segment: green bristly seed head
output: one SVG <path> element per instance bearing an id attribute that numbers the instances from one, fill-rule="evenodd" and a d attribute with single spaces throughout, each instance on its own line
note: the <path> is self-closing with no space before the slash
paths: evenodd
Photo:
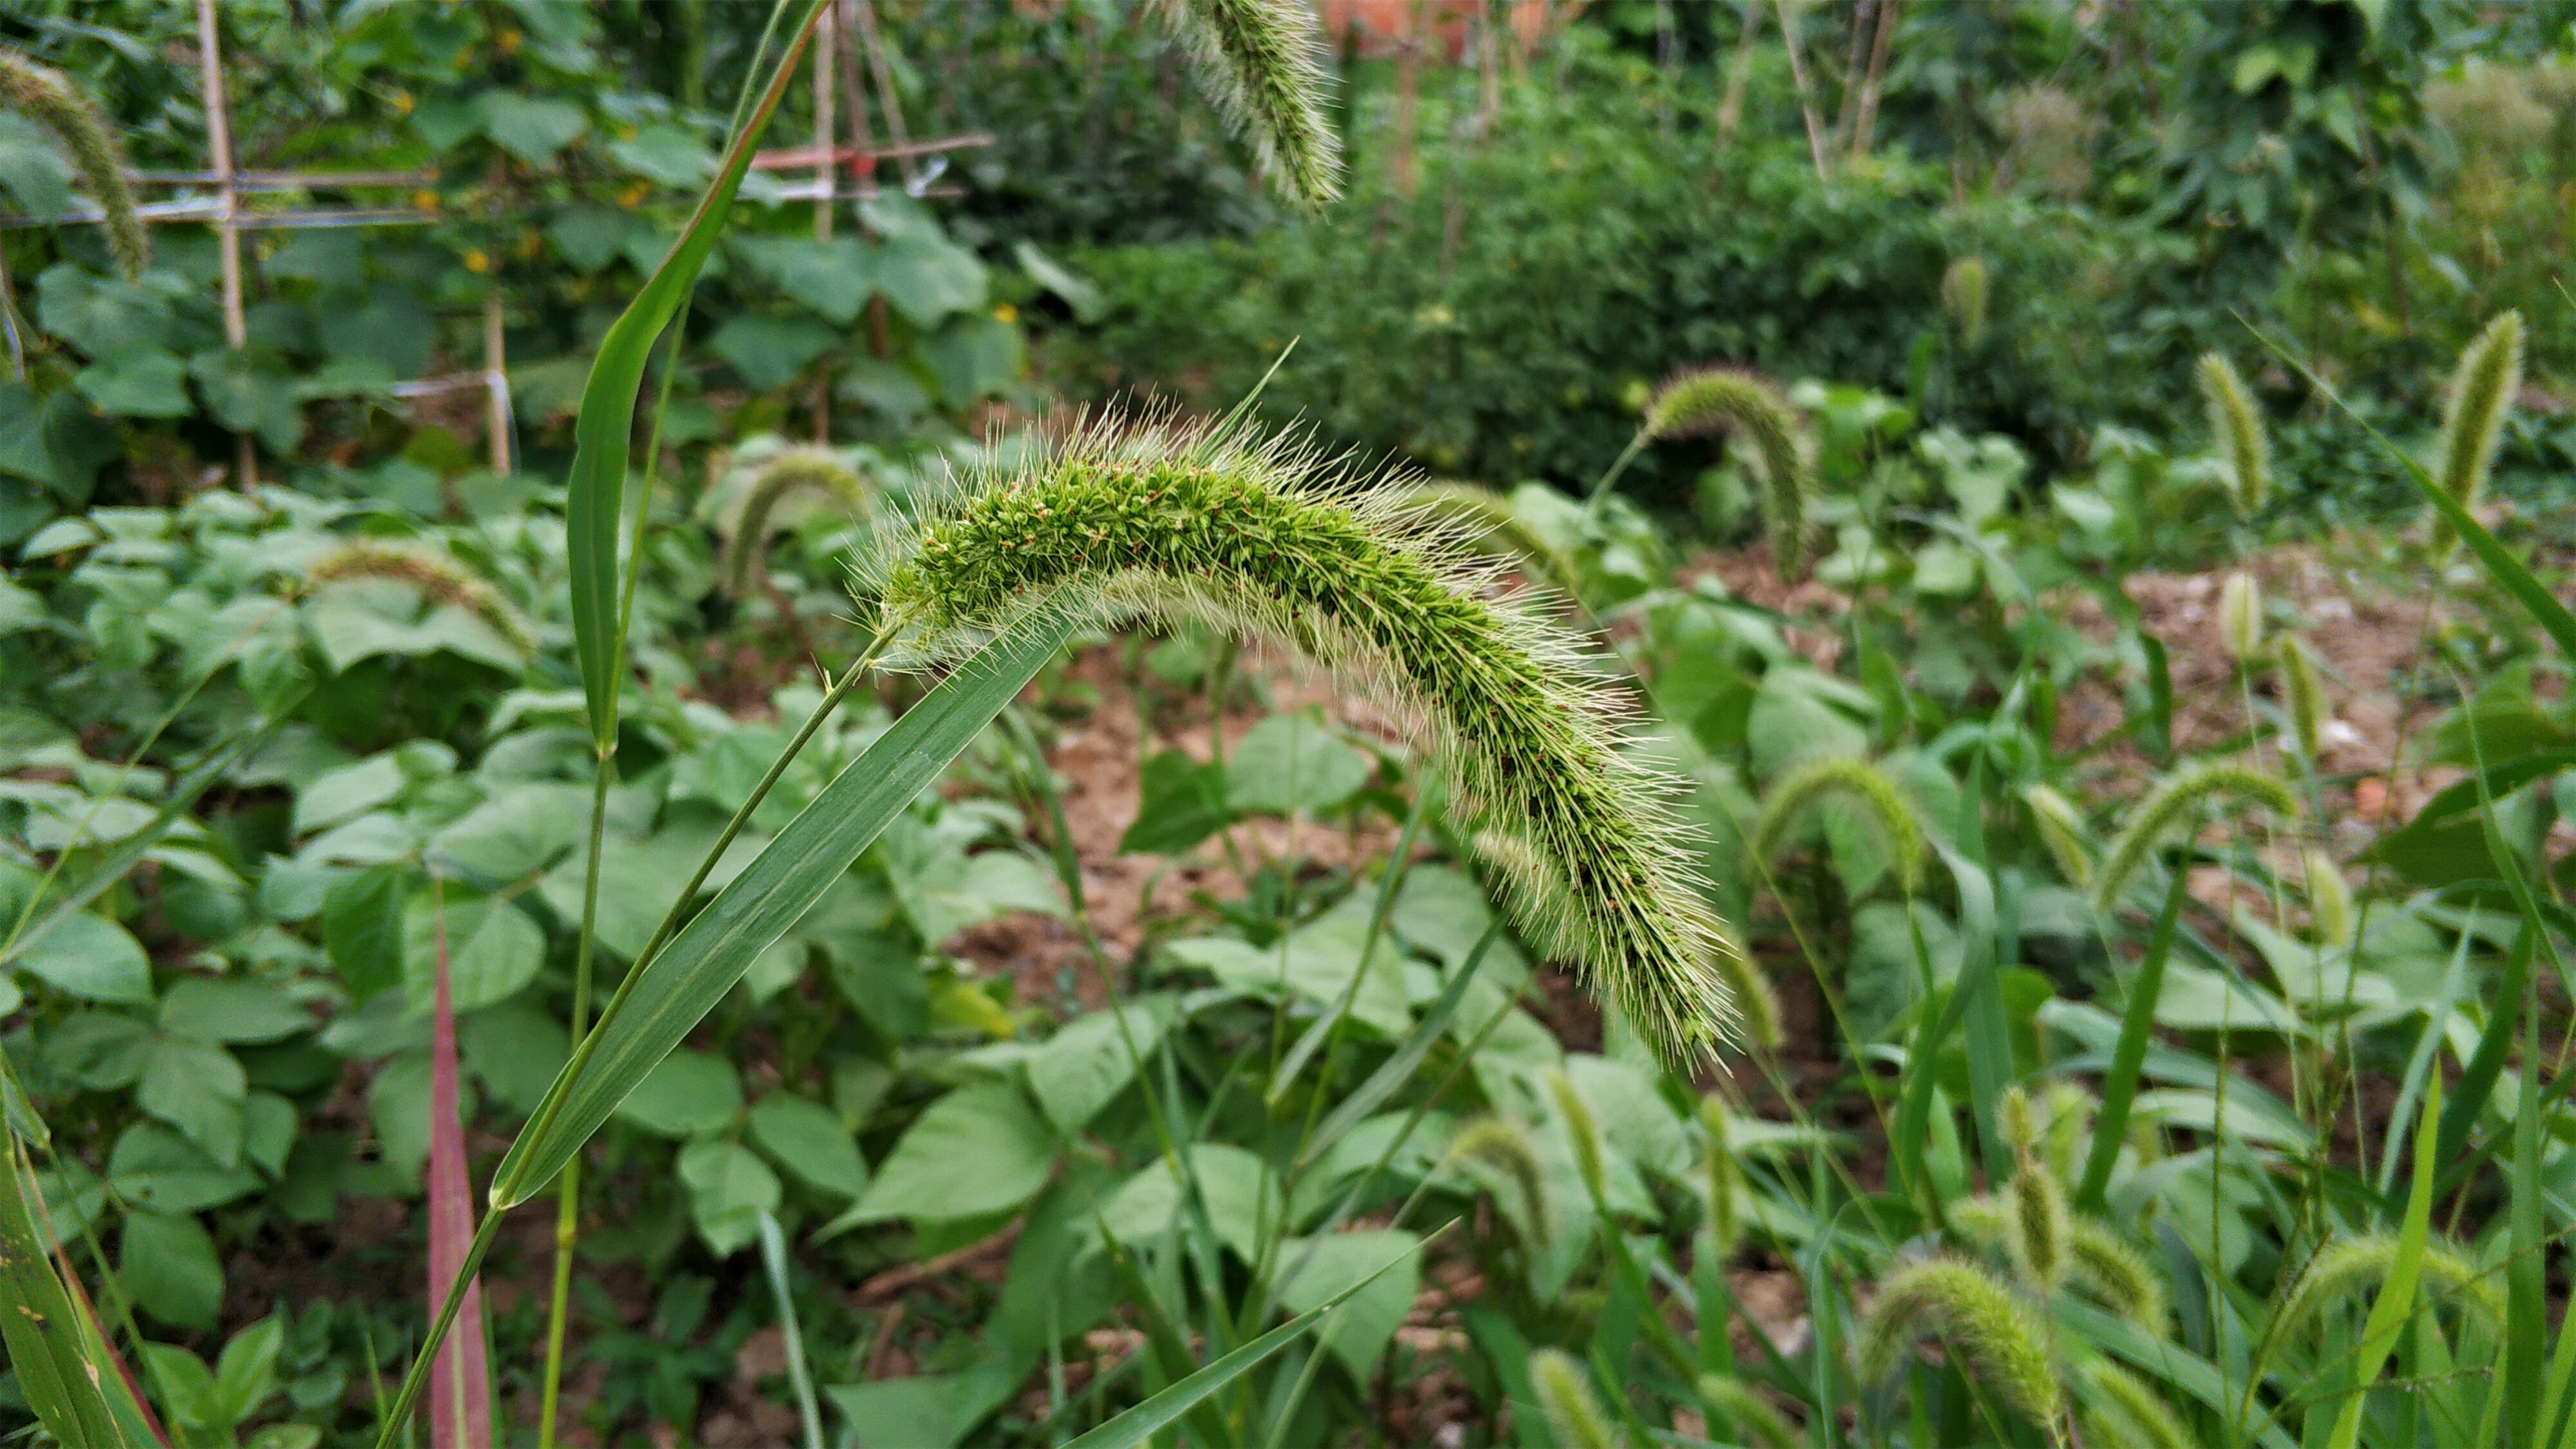
<path id="1" fill-rule="evenodd" d="M 2166 1311 L 2164 1291 L 2146 1259 L 2097 1218 L 2073 1216 L 2069 1238 L 2069 1278 L 2091 1296 L 2151 1336 L 2161 1339 L 2166 1331 Z"/>
<path id="2" fill-rule="evenodd" d="M 1622 1449 L 1622 1440 L 1593 1393 L 1588 1372 L 1579 1360 L 1557 1349 L 1539 1349 L 1531 1354 L 1527 1366 L 1542 1409 L 1560 1449 Z"/>
<path id="3" fill-rule="evenodd" d="M 2262 509 L 2270 494 L 2271 466 L 2267 435 L 2258 406 L 2239 374 L 2223 355 L 2211 351 L 2200 359 L 2197 374 L 2214 442 L 2229 466 L 2231 498 L 2240 517 L 2250 517 Z"/>
<path id="4" fill-rule="evenodd" d="M 2072 1082 L 2060 1080 L 2049 1083 L 2038 1100 L 2043 1125 L 2040 1143 L 2040 1154 L 2062 1181 L 2073 1180 L 2079 1156 L 2086 1143 L 2095 1102 L 2090 1093 Z"/>
<path id="5" fill-rule="evenodd" d="M 1591 1106 L 1572 1081 L 1561 1069 L 1549 1068 L 1541 1072 L 1541 1083 L 1553 1102 L 1566 1130 L 1578 1173 L 1588 1192 L 1597 1203 L 1607 1196 L 1607 1180 L 1601 1128 Z"/>
<path id="6" fill-rule="evenodd" d="M 1906 1265 L 1883 1280 L 1867 1314 L 1860 1350 L 1860 1372 L 1866 1382 L 1882 1382 L 1895 1372 L 1913 1345 L 1926 1337 L 1938 1337 L 1953 1355 L 1953 1362 L 2009 1407 L 2042 1424 L 2054 1424 L 2063 1394 L 2040 1323 L 2025 1303 L 1984 1270 L 1959 1259 L 1935 1258 Z"/>
<path id="7" fill-rule="evenodd" d="M 2218 608 L 2221 641 L 2231 657 L 2241 664 L 2255 659 L 2263 646 L 2263 624 L 2259 584 L 2250 572 L 2239 570 L 2230 573 L 2222 585 Z"/>
<path id="8" fill-rule="evenodd" d="M 13 48 L 0 46 L 0 106 L 18 112 L 52 134 L 72 159 L 84 185 L 102 211 L 110 251 L 127 280 L 138 279 L 149 263 L 149 243 L 126 173 L 124 149 L 97 106 L 58 72 L 37 63 Z"/>
<path id="9" fill-rule="evenodd" d="M 2147 1384 L 2107 1359 L 2097 1358 L 2085 1364 L 2083 1374 L 2088 1391 L 2082 1397 L 2088 1444 L 2114 1449 L 2198 1449 L 2199 1441 Z"/>
<path id="10" fill-rule="evenodd" d="M 1700 1376 L 1696 1386 L 1704 1405 L 1729 1418 L 1748 1439 L 1766 1449 L 1791 1449 L 1803 1442 L 1803 1435 L 1766 1398 L 1737 1378 L 1711 1374 Z"/>
<path id="11" fill-rule="evenodd" d="M 1741 1234 L 1736 1208 L 1736 1191 L 1741 1175 L 1730 1146 L 1729 1114 L 1723 1102 L 1715 1096 L 1703 1098 L 1699 1116 L 1708 1135 L 1706 1166 L 1710 1216 L 1709 1229 L 1714 1248 L 1721 1259 L 1731 1254 Z"/>
<path id="12" fill-rule="evenodd" d="M 1674 787 L 1622 750 L 1621 697 L 1570 636 L 1491 595 L 1486 579 L 1437 540 L 1408 529 L 1394 490 L 1364 491 L 1278 439 L 1149 423 L 1133 428 L 1081 427 L 1018 467 L 975 476 L 877 555 L 887 561 L 869 589 L 897 634 L 899 660 L 955 659 L 1012 624 L 1039 614 L 1068 614 L 1104 623 L 1139 617 L 1201 623 L 1296 650 L 1410 724 L 1445 771 L 1469 838 L 1488 830 L 1514 847 L 1492 855 L 1518 924 L 1539 948 L 1569 959 L 1673 1061 L 1682 1061 L 1726 1038 L 1734 1018 L 1718 960 L 1742 956 L 1693 883 L 1687 835 L 1665 803 Z"/>
<path id="13" fill-rule="evenodd" d="M 2286 635 L 2281 639 L 2278 655 L 2280 693 L 2290 725 L 2291 736 L 2300 753 L 2312 766 L 2319 759 L 2324 725 L 2331 716 L 2317 663 L 2310 649 L 2296 635 Z"/>
<path id="14" fill-rule="evenodd" d="M 2034 784 L 2022 790 L 2022 798 L 2032 816 L 2042 842 L 2063 878 L 2078 889 L 2089 883 L 2094 867 L 2085 842 L 2085 824 L 2080 812 L 2062 794 L 2046 784 Z"/>
<path id="15" fill-rule="evenodd" d="M 1897 783 L 1875 762 L 1855 757 L 1833 757 L 1812 762 L 1783 777 L 1766 795 L 1753 832 L 1754 854 L 1767 863 L 1787 847 L 1793 830 L 1805 817 L 1809 809 L 1827 796 L 1843 796 L 1862 806 L 1876 823 L 1894 859 L 1899 883 L 1910 892 L 1915 887 L 1926 851 L 1924 836 L 1916 814 Z"/>
<path id="16" fill-rule="evenodd" d="M 2068 1240 L 2072 1231 L 2064 1193 L 2053 1178 L 2025 1155 L 2006 1187 L 2010 1208 L 2006 1221 L 2006 1251 L 2028 1284 L 2044 1297 L 2065 1282 L 2068 1268 Z"/>
<path id="17" fill-rule="evenodd" d="M 527 622 L 496 588 L 445 551 L 418 545 L 361 540 L 348 542 L 315 561 L 305 572 L 308 589 L 364 579 L 383 579 L 407 583 L 435 604 L 455 607 L 476 616 L 517 649 L 532 650 L 537 642 Z"/>
<path id="18" fill-rule="evenodd" d="M 2336 1240 L 2315 1254 L 2272 1316 L 2275 1331 L 2285 1337 L 2297 1334 L 2318 1314 L 2338 1302 L 2360 1307 L 2363 1292 L 2384 1283 L 2393 1268 L 2400 1246 L 2396 1235 L 2380 1233 Z M 2447 1243 L 2429 1240 L 2423 1247 L 2418 1266 L 2419 1283 L 2426 1288 L 2459 1297 L 2463 1310 L 2476 1314 L 2491 1325 L 2502 1322 L 2505 1302 L 2495 1274 L 2482 1274 L 2468 1258 Z"/>
<path id="19" fill-rule="evenodd" d="M 2483 497 L 2506 413 L 2521 385 L 2525 331 L 2520 313 L 2510 310 L 2497 315 L 2463 351 L 2454 372 L 2437 450 L 2437 483 L 2464 508 L 2474 507 Z"/>
<path id="20" fill-rule="evenodd" d="M 2006 1143 L 2019 1155 L 2027 1155 L 2039 1141 L 2041 1126 L 2035 1105 L 2027 1092 L 2018 1083 L 2006 1086 L 2000 1097 L 2001 1130 Z"/>
<path id="21" fill-rule="evenodd" d="M 1482 1117 L 1461 1126 L 1451 1140 L 1444 1156 L 1448 1161 L 1478 1163 L 1501 1174 L 1518 1193 L 1534 1245 L 1544 1246 L 1550 1237 L 1544 1167 L 1526 1129 L 1519 1122 L 1503 1117 Z"/>
<path id="22" fill-rule="evenodd" d="M 1262 169 L 1286 195 L 1313 211 L 1339 197 L 1342 168 L 1339 141 L 1325 118 L 1321 95 L 1327 83 L 1321 58 L 1322 44 L 1310 7 L 1301 0 L 1158 0 L 1167 17 L 1186 40 L 1203 84 L 1219 107 L 1248 138 Z"/>
<path id="23" fill-rule="evenodd" d="M 1502 493 L 1467 483 L 1426 481 L 1402 489 L 1398 501 L 1408 515 L 1418 518 L 1426 529 L 1447 533 L 1463 550 L 1505 558 L 1520 563 L 1530 582 L 1553 589 L 1570 601 L 1579 598 L 1579 575 L 1573 561 L 1529 524 Z"/>
<path id="24" fill-rule="evenodd" d="M 2168 778 L 2133 810 L 2130 822 L 2115 841 L 2097 880 L 2095 903 L 2105 914 L 2115 911 L 2130 880 L 2173 826 L 2195 816 L 2202 804 L 2220 799 L 2267 808 L 2285 818 L 2296 815 L 2297 801 L 2287 786 L 2273 776 L 2241 767 L 2203 765 L 2185 769 Z"/>
<path id="25" fill-rule="evenodd" d="M 1648 400 L 1639 432 L 1648 441 L 1722 431 L 1738 433 L 1750 443 L 1763 473 L 1762 507 L 1776 571 L 1783 580 L 1796 580 L 1805 574 L 1816 481 L 1797 412 L 1778 388 L 1755 372 L 1727 367 L 1703 367 L 1676 373 Z"/>
<path id="26" fill-rule="evenodd" d="M 2340 867 L 2329 852 L 2312 847 L 2305 852 L 2303 864 L 2312 937 L 2325 945 L 2339 945 L 2350 939 L 2354 926 L 2354 904 L 2350 886 Z"/>
<path id="27" fill-rule="evenodd" d="M 798 493 L 815 493 L 848 509 L 854 522 L 863 521 L 873 513 L 873 499 L 865 482 L 839 451 L 806 445 L 784 449 L 763 461 L 743 492 L 741 506 L 725 539 L 720 569 L 723 590 L 729 597 L 741 598 L 760 586 L 765 571 L 771 518 L 780 504 Z"/>
<path id="28" fill-rule="evenodd" d="M 1958 328 L 1962 342 L 1970 347 L 1976 346 L 1982 338 L 1986 326 L 1991 278 L 1990 268 L 1980 256 L 1965 256 L 1953 260 L 1945 270 L 1940 283 L 1940 296 L 1944 308 Z"/>

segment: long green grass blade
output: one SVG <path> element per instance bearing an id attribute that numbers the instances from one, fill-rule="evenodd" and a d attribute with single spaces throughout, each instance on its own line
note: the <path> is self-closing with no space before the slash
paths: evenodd
<path id="1" fill-rule="evenodd" d="M 758 955 L 791 928 L 899 812 L 949 764 L 1072 636 L 1071 620 L 1033 620 L 984 648 L 917 704 L 849 766 L 653 958 L 638 965 L 548 1092 L 496 1172 L 491 1192 L 496 1210 L 515 1206 L 543 1188 L 643 1078 L 712 1010 Z"/>
<path id="2" fill-rule="evenodd" d="M 2537 1428 L 2544 1418 L 2543 1345 L 2548 1329 L 2545 1279 L 2542 1165 L 2544 1143 L 2537 1000 L 2524 1002 L 2525 1043 L 2513 1135 L 2512 1191 L 2509 1199 L 2503 1380 L 2503 1423 Z"/>
<path id="3" fill-rule="evenodd" d="M 1499 936 L 1503 925 L 1499 916 L 1484 932 L 1437 999 L 1399 1049 L 1323 1119 L 1301 1153 L 1300 1166 L 1312 1161 L 1373 1112 L 1409 1079 L 1448 1028 L 1491 945 Z"/>
<path id="4" fill-rule="evenodd" d="M 2434 1193 L 2437 1136 L 2443 1096 L 2439 1073 L 2429 1079 L 2427 1100 L 2418 1126 L 2412 1184 L 2401 1225 L 2396 1256 L 2365 1321 L 2361 1339 L 2352 1361 L 2351 1390 L 2337 1415 L 2328 1449 L 2353 1449 L 2359 1433 L 2361 1412 L 2367 1393 L 2413 1315 L 2421 1259 L 2428 1232 Z"/>
<path id="5" fill-rule="evenodd" d="M 800 1417 L 804 1449 L 824 1449 L 825 1443 L 817 1399 L 804 1348 L 804 1341 L 792 1298 L 787 1252 L 783 1233 L 774 1215 L 764 1210 L 758 1218 L 762 1260 L 779 1313 L 789 1379 Z"/>
<path id="6" fill-rule="evenodd" d="M 106 1344 L 90 1318 L 76 1307 L 54 1268 L 52 1255 L 37 1221 L 38 1190 L 16 1133 L 6 1132 L 6 1161 L 0 1161 L 0 1347 L 5 1345 L 20 1395 L 49 1433 L 66 1445 L 144 1449 L 151 1441 L 134 1433 L 138 1418 L 130 1402 L 120 1415 L 109 1396 L 129 1392 L 108 1358 Z"/>
<path id="7" fill-rule="evenodd" d="M 719 170 L 671 250 L 603 337 L 582 394 L 575 426 L 575 454 L 567 484 L 567 540 L 571 606 L 580 674 L 595 744 L 604 751 L 613 743 L 616 729 L 615 701 L 625 653 L 620 620 L 619 541 L 628 459 L 639 392 L 651 348 L 678 311 L 717 240 L 767 122 L 798 70 L 797 64 L 823 10 L 823 0 L 807 0 L 786 53 L 725 155 Z"/>
<path id="8" fill-rule="evenodd" d="M 2081 1210 L 2098 1212 L 2122 1143 L 2150 1041 L 2167 962 L 2174 943 L 2187 875 L 2177 870 L 2151 934 L 2148 946 L 2131 981 L 2111 1064 L 2104 1080 L 2093 1140 L 2074 1204 Z"/>
<path id="9" fill-rule="evenodd" d="M 2448 494 L 2413 458 L 2353 409 L 2338 392 L 2279 343 L 2257 328 L 2250 328 L 2254 335 L 2362 429 L 2396 461 L 2439 516 L 2469 546 L 2492 582 L 2515 598 L 2569 658 L 2576 659 L 2576 617 L 2462 505 Z"/>
<path id="10" fill-rule="evenodd" d="M 1290 1344 L 1325 1316 L 1439 1235 L 1435 1232 L 1391 1258 L 1381 1267 L 1329 1299 L 1235 1349 L 1072 1442 L 1066 1449 L 1133 1449 L 1179 1421 L 1193 1409 Z"/>

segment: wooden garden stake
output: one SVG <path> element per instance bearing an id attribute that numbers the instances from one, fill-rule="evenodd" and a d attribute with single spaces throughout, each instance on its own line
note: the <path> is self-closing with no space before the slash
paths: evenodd
<path id="1" fill-rule="evenodd" d="M 483 304 L 483 328 L 489 465 L 495 473 L 506 475 L 512 471 L 511 420 L 506 374 L 503 298 L 496 271 Z"/>
<path id="2" fill-rule="evenodd" d="M 247 345 L 238 231 L 234 222 L 237 205 L 232 148 L 222 71 L 214 0 L 197 0 L 201 92 L 218 197 L 217 233 L 219 241 L 223 320 L 227 347 L 238 352 Z M 255 447 L 249 435 L 236 433 L 236 487 L 246 491 L 257 486 Z"/>
<path id="3" fill-rule="evenodd" d="M 1749 78 L 1750 65 L 1763 25 L 1763 11 L 1757 0 L 1750 0 L 1743 6 L 1742 25 L 1738 43 L 1730 62 L 1716 125 L 1717 138 L 1721 146 L 1730 142 L 1739 124 Z"/>
<path id="4" fill-rule="evenodd" d="M 1881 85 L 1889 57 L 1898 16 L 1904 0 L 1880 0 L 1867 72 L 1862 88 L 1860 108 L 1852 138 L 1852 156 L 1865 156 L 1870 150 Z"/>
<path id="5" fill-rule="evenodd" d="M 835 11 L 827 7 L 819 18 L 814 47 L 814 148 L 817 156 L 814 231 L 817 242 L 829 242 L 833 228 L 832 215 L 837 187 L 834 111 L 835 103 L 835 59 L 839 48 Z M 813 427 L 814 442 L 821 444 L 830 442 L 830 379 L 827 375 L 815 383 Z"/>
<path id="6" fill-rule="evenodd" d="M 1826 144 L 1809 79 L 1802 58 L 1795 22 L 1795 0 L 1775 0 L 1775 6 L 1783 32 L 1788 59 L 1810 146 L 1814 169 L 1820 181 L 1828 179 L 1829 173 Z"/>

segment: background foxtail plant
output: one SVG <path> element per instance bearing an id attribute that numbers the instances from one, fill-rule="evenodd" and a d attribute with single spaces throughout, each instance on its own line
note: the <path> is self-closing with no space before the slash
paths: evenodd
<path id="1" fill-rule="evenodd" d="M 128 279 L 138 279 L 150 263 L 150 241 L 138 214 L 121 143 L 96 104 L 57 71 L 40 64 L 14 48 L 0 44 L 0 106 L 21 113 L 55 136 L 72 160 L 85 187 L 101 209 L 110 252 Z"/>
<path id="2" fill-rule="evenodd" d="M 1159 6 L 1187 42 L 1207 90 L 1253 145 L 1261 166 L 1283 193 L 1310 209 L 1321 209 L 1341 194 L 1342 168 L 1339 140 L 1324 115 L 1326 78 L 1322 61 L 1322 41 L 1309 8 L 1297 0 L 1158 0 Z"/>
<path id="3" fill-rule="evenodd" d="M 2201 358 L 2196 371 L 2211 437 L 2228 466 L 2229 493 L 2240 518 L 2249 518 L 2263 510 L 2272 492 L 2272 464 L 2268 434 L 2259 407 L 2241 376 L 2223 354 L 2211 352 Z"/>

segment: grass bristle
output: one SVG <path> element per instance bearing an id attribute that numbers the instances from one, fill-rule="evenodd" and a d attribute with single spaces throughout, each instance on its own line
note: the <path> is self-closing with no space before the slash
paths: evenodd
<path id="1" fill-rule="evenodd" d="M 2199 359 L 2197 375 L 2214 443 L 2229 467 L 2230 496 L 2240 517 L 2249 518 L 2263 508 L 2270 494 L 2271 466 L 2268 439 L 2259 408 L 2241 377 L 2225 356 L 2212 351 Z"/>
<path id="2" fill-rule="evenodd" d="M 2385 1282 L 2394 1268 L 2401 1246 L 2395 1234 L 2376 1233 L 2336 1240 L 2317 1252 L 2282 1299 L 2272 1317 L 2272 1331 L 2284 1336 L 2296 1335 L 2314 1318 L 2334 1304 L 2360 1305 L 2363 1293 Z M 2418 1261 L 2418 1280 L 2425 1289 L 2457 1297 L 2463 1309 L 2479 1316 L 2491 1325 L 2502 1322 L 2505 1303 L 2495 1275 L 2482 1273 L 2467 1257 L 2445 1242 L 2427 1241 Z"/>
<path id="3" fill-rule="evenodd" d="M 2223 799 L 2267 809 L 2287 819 L 2297 813 L 2296 799 L 2286 785 L 2271 775 L 2237 766 L 2202 765 L 2187 768 L 2168 778 L 2133 809 L 2130 820 L 2110 850 L 2096 882 L 2095 903 L 2106 914 L 2118 908 L 2127 885 L 2173 826 L 2195 816 L 2204 804 Z"/>
<path id="4" fill-rule="evenodd" d="M 853 522 L 865 521 L 873 513 L 873 498 L 865 481 L 840 451 L 816 446 L 787 447 L 761 461 L 743 491 L 740 506 L 725 534 L 719 574 L 725 593 L 740 599 L 760 586 L 766 566 L 770 521 L 780 504 L 799 494 L 814 493 L 848 510 Z"/>
<path id="5" fill-rule="evenodd" d="M 1916 884 L 1926 851 L 1924 836 L 1915 812 L 1899 785 L 1877 763 L 1857 757 L 1834 757 L 1811 762 L 1781 779 L 1765 797 L 1753 833 L 1754 853 L 1766 862 L 1778 856 L 1811 808 L 1829 796 L 1840 796 L 1859 804 L 1876 823 L 1894 859 L 1899 883 L 1910 892 Z"/>
<path id="6" fill-rule="evenodd" d="M 451 554 L 427 545 L 356 539 L 319 558 L 306 571 L 306 586 L 314 590 L 336 583 L 368 579 L 381 579 L 408 583 L 435 604 L 456 607 L 479 618 L 513 646 L 526 651 L 537 647 L 533 632 L 526 620 L 491 583 L 471 571 Z"/>
<path id="7" fill-rule="evenodd" d="M 1640 434 L 1648 441 L 1724 431 L 1735 433 L 1750 443 L 1763 475 L 1762 508 L 1776 573 L 1784 580 L 1797 580 L 1805 574 L 1817 482 L 1797 411 L 1772 382 L 1746 369 L 1713 366 L 1686 370 L 1671 377 L 1648 399 Z"/>
<path id="8" fill-rule="evenodd" d="M 1512 1185 L 1519 1197 L 1533 1245 L 1544 1246 L 1551 1232 L 1545 1185 L 1546 1171 L 1525 1126 L 1510 1118 L 1488 1116 L 1463 1124 L 1452 1138 L 1444 1155 L 1448 1162 L 1476 1164 L 1496 1172 Z"/>
<path id="9" fill-rule="evenodd" d="M 1950 1258 L 1932 1258 L 1900 1267 L 1881 1282 L 1864 1324 L 1859 1367 L 1864 1380 L 1880 1383 L 1894 1373 L 1915 1343 L 1937 1337 L 1953 1354 L 1953 1362 L 2009 1407 L 2044 1425 L 2056 1421 L 2063 1390 L 2048 1353 L 2044 1331 L 2029 1307 L 2000 1282 L 1972 1263 Z"/>
<path id="10" fill-rule="evenodd" d="M 1527 1366 L 1542 1409 L 1560 1449 L 1623 1449 L 1623 1440 L 1595 1397 L 1587 1371 L 1579 1360 L 1559 1350 L 1542 1348 L 1531 1354 Z"/>
<path id="11" fill-rule="evenodd" d="M 1047 612 L 1107 623 L 1134 618 L 1195 622 L 1295 650 L 1403 720 L 1443 767 L 1470 831 L 1488 829 L 1526 849 L 1495 853 L 1517 923 L 1540 948 L 1569 959 L 1673 1061 L 1685 1061 L 1731 1035 L 1735 1016 L 1718 961 L 1741 952 L 1694 886 L 1687 834 L 1668 804 L 1679 785 L 1642 765 L 1623 747 L 1624 700 L 1575 638 L 1490 593 L 1484 575 L 1446 542 L 1407 525 L 1399 489 L 1368 489 L 1285 439 L 1151 421 L 1129 426 L 1077 425 L 1017 466 L 977 473 L 880 551 L 882 575 L 867 584 L 899 638 L 898 658 L 921 662 L 958 657 L 1018 621 Z"/>
<path id="12" fill-rule="evenodd" d="M 2453 373 L 2437 450 L 2436 482 L 2465 509 L 2482 501 L 2506 413 L 2520 388 L 2524 354 L 2524 327 L 2520 312 L 2510 310 L 2497 315 L 2462 352 Z"/>

